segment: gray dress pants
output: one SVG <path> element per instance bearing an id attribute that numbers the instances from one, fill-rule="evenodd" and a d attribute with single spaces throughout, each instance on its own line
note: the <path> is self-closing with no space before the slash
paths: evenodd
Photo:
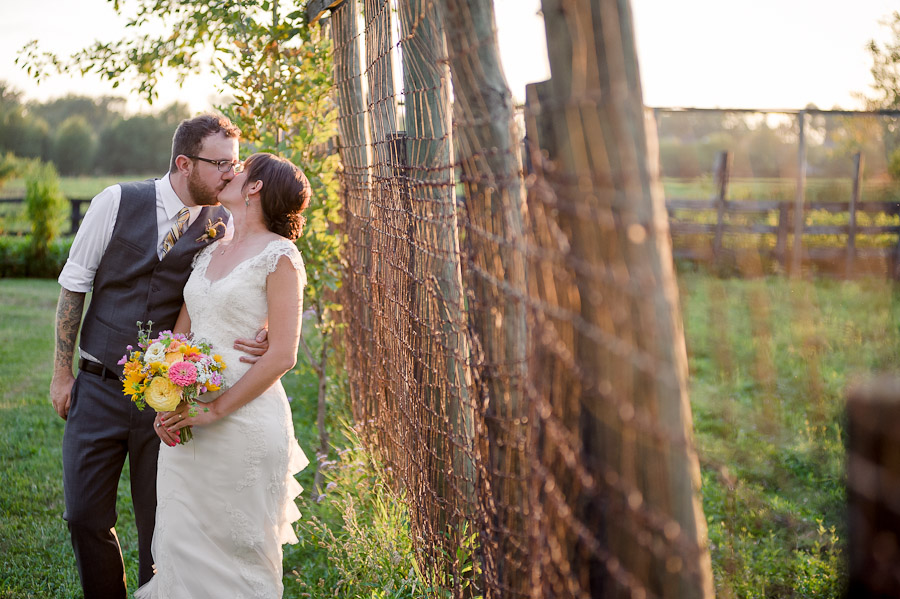
<path id="1" fill-rule="evenodd" d="M 68 524 L 85 599 L 117 599 L 126 597 L 125 573 L 121 551 L 115 530 L 117 489 L 126 456 L 130 459 L 131 490 L 138 534 L 139 554 L 139 584 L 145 584 L 153 576 L 151 548 L 156 506 L 156 471 L 160 441 L 153 429 L 154 411 L 148 408 L 140 412 L 124 394 L 120 380 L 80 371 L 77 376 L 63 438 L 63 476 L 65 496 L 65 519 Z"/>

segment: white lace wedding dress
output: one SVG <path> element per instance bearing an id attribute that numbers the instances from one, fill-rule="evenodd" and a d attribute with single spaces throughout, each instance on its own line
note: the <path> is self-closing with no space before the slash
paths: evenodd
<path id="1" fill-rule="evenodd" d="M 282 594 L 282 544 L 298 542 L 291 525 L 300 515 L 294 501 L 302 489 L 293 476 L 309 463 L 295 439 L 290 409 L 281 382 L 276 382 L 270 389 L 231 414 L 209 426 L 193 426 L 193 440 L 175 447 L 161 446 L 158 465 L 157 490 L 158 504 L 152 548 L 157 574 L 136 592 L 135 599 L 233 599 L 280 598 Z M 231 348 L 236 338 L 253 338 L 262 326 L 278 326 L 267 322 L 266 280 L 281 258 L 287 256 L 297 272 L 302 288 L 306 281 L 302 260 L 295 246 L 288 240 L 273 240 L 260 254 L 242 263 L 221 279 L 210 281 L 205 274 L 217 242 L 206 248 L 194 259 L 194 269 L 183 291 L 195 337 L 207 339 L 226 362 L 224 377 L 228 386 L 233 385 L 251 366 L 239 361 L 241 353 Z"/>

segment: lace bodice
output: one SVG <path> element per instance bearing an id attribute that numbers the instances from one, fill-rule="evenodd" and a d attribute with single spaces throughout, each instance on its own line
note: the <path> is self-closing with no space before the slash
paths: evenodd
<path id="1" fill-rule="evenodd" d="M 230 386 L 246 372 L 250 365 L 239 361 L 241 353 L 233 349 L 234 340 L 240 338 L 253 338 L 260 329 L 269 325 L 268 320 L 266 285 L 268 275 L 273 272 L 282 257 L 287 257 L 295 269 L 302 290 L 306 283 L 306 273 L 300 253 L 292 242 L 283 238 L 272 241 L 258 254 L 240 263 L 225 276 L 212 281 L 207 278 L 206 271 L 219 242 L 214 243 L 197 254 L 194 260 L 192 273 L 184 289 L 184 297 L 191 320 L 191 328 L 195 337 L 205 339 L 211 343 L 214 351 L 223 357 L 227 366 L 224 372 L 226 385 Z"/>

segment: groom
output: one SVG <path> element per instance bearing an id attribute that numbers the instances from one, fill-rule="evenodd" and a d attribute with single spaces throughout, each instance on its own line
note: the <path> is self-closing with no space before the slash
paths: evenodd
<path id="1" fill-rule="evenodd" d="M 66 422 L 63 443 L 63 477 L 65 496 L 65 514 L 86 599 L 125 599 L 126 589 L 123 561 L 115 529 L 117 487 L 126 456 L 130 459 L 131 488 L 139 543 L 139 584 L 145 584 L 152 576 L 151 543 L 156 511 L 156 467 L 160 441 L 153 429 L 154 410 L 139 411 L 123 393 L 119 361 L 129 345 L 137 346 L 138 322 L 152 322 L 154 332 L 173 328 L 183 302 L 183 291 L 194 255 L 212 240 L 232 232 L 227 211 L 218 204 L 217 195 L 236 174 L 240 130 L 223 116 L 209 114 L 183 121 L 175 131 L 169 172 L 161 179 L 119 184 L 105 189 L 93 199 L 76 236 L 59 279 L 61 290 L 57 309 L 55 366 L 49 394 L 55 409 Z M 250 354 L 241 361 L 254 361 L 267 347 L 264 330 L 255 340 L 236 340 L 235 347 Z M 73 358 L 80 325 L 78 377 L 73 376 Z M 94 291 L 82 324 L 85 295 Z M 216 222 L 215 237 L 209 231 Z"/>

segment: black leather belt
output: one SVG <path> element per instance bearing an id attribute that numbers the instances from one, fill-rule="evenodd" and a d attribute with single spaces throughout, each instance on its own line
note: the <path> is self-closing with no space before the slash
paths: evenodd
<path id="1" fill-rule="evenodd" d="M 79 370 L 95 375 L 99 376 L 104 379 L 109 379 L 118 380 L 119 378 L 115 372 L 96 362 L 90 361 L 84 358 L 80 358 L 78 364 Z"/>

